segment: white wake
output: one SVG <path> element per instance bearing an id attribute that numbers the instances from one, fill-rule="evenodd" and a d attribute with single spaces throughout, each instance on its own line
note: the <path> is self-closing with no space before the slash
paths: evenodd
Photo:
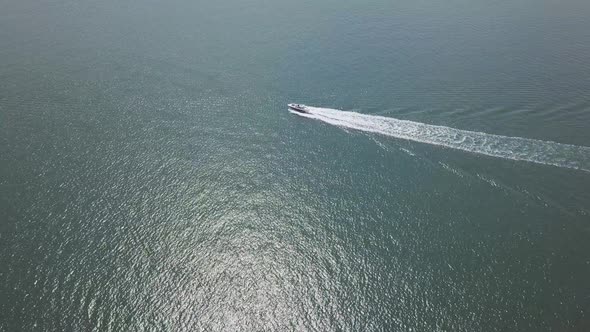
<path id="1" fill-rule="evenodd" d="M 457 129 L 443 126 L 430 125 L 422 123 L 385 117 L 326 108 L 313 107 L 307 106 L 310 113 L 306 114 L 290 111 L 295 114 L 345 128 L 374 133 L 429 144 L 437 145 L 489 156 L 530 162 L 580 170 L 590 172 L 590 147 L 572 145 L 546 141 L 516 137 L 511 137 Z"/>

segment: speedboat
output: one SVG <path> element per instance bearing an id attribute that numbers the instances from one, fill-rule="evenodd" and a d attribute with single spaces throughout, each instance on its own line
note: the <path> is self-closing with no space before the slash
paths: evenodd
<path id="1" fill-rule="evenodd" d="M 295 111 L 295 112 L 304 113 L 306 114 L 309 113 L 309 110 L 307 106 L 305 105 L 299 104 L 295 104 L 291 103 L 289 104 L 288 105 L 289 109 Z"/>

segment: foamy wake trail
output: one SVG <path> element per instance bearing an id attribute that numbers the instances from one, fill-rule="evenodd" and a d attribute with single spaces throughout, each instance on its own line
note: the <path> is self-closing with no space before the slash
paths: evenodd
<path id="1" fill-rule="evenodd" d="M 310 113 L 304 114 L 292 112 L 298 115 L 322 121 L 326 123 L 345 128 L 374 133 L 423 143 L 436 145 L 501 158 L 524 161 L 586 171 L 590 173 L 590 147 L 571 145 L 539 140 L 516 137 L 510 137 L 463 130 L 386 117 L 325 108 L 309 107 Z"/>

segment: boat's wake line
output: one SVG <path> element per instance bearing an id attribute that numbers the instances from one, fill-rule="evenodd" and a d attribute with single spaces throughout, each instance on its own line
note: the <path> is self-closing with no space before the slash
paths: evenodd
<path id="1" fill-rule="evenodd" d="M 479 154 L 507 159 L 518 160 L 580 170 L 590 172 L 590 147 L 572 145 L 539 140 L 516 137 L 510 137 L 463 130 L 380 116 L 324 108 L 312 107 L 308 106 L 309 113 L 305 114 L 293 112 L 298 115 L 322 121 L 336 126 L 429 144 L 437 145 Z"/>

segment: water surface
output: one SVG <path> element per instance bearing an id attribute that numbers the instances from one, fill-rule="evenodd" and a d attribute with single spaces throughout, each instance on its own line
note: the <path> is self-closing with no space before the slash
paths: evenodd
<path id="1" fill-rule="evenodd" d="M 590 134 L 590 2 L 580 0 L 491 2 L 455 0 L 443 4 L 430 1 L 225 1 L 216 4 L 187 1 L 104 1 L 97 3 L 55 0 L 2 2 L 0 14 L 0 290 L 0 331 L 69 330 L 137 330 L 464 331 L 583 331 L 590 328 L 590 174 L 587 169 Z M 336 110 L 339 123 L 302 118 L 286 111 L 290 101 Z"/>

